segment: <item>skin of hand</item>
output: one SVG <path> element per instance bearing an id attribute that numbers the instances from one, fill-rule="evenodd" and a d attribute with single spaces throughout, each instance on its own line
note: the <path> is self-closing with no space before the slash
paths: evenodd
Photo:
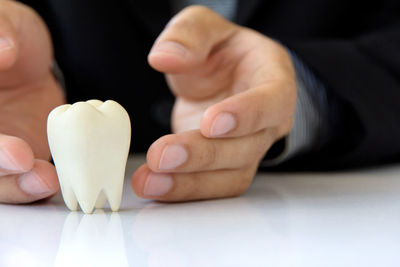
<path id="1" fill-rule="evenodd" d="M 59 190 L 56 172 L 54 166 L 49 162 L 50 156 L 46 133 L 46 124 L 47 116 L 53 108 L 65 102 L 63 93 L 51 71 L 51 67 L 53 60 L 51 40 L 47 28 L 38 15 L 30 8 L 17 2 L 6 0 L 0 0 L 0 7 L 0 203 L 25 203 L 49 197 Z"/>
<path id="2" fill-rule="evenodd" d="M 293 65 L 287 50 L 277 42 L 255 31 L 233 24 L 207 8 L 199 6 L 192 6 L 183 10 L 171 20 L 155 42 L 148 57 L 149 64 L 155 69 L 164 73 L 170 88 L 176 97 L 172 118 L 172 125 L 174 134 L 163 136 L 152 144 L 147 153 L 147 163 L 143 165 L 132 175 L 132 188 L 137 195 L 144 198 L 168 202 L 186 201 L 237 196 L 243 194 L 250 186 L 258 167 L 259 163 L 273 143 L 288 134 L 291 128 L 297 99 L 295 73 Z"/>

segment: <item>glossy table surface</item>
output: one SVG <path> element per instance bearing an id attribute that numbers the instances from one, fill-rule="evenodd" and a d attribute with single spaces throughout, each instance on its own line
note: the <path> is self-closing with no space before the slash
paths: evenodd
<path id="1" fill-rule="evenodd" d="M 129 159 L 121 211 L 112 214 L 108 209 L 97 210 L 91 215 L 68 211 L 59 195 L 47 202 L 25 205 L 0 205 L 0 267 L 95 266 L 205 266 L 396 266 L 400 266 L 400 164 L 375 168 L 334 173 L 266 173 L 258 175 L 249 191 L 239 198 L 175 204 L 162 204 L 136 198 L 129 185 L 130 175 L 145 159 L 139 156 Z"/>

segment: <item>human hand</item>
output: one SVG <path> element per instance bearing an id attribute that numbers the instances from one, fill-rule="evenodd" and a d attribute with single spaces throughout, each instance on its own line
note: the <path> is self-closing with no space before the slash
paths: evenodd
<path id="1" fill-rule="evenodd" d="M 296 89 L 295 72 L 289 55 L 284 47 L 271 39 L 252 30 L 230 23 L 209 9 L 197 6 L 193 6 L 185 9 L 172 19 L 156 41 L 148 57 L 150 65 L 157 70 L 166 74 L 167 81 L 176 98 L 172 118 L 173 134 L 162 137 L 152 144 L 147 154 L 147 163 L 142 166 L 133 174 L 132 183 L 133 190 L 141 197 L 163 201 L 183 201 L 236 196 L 245 192 L 250 185 L 258 167 L 260 161 L 273 143 L 287 134 L 291 130 L 296 100 Z"/>
<path id="2" fill-rule="evenodd" d="M 26 203 L 51 196 L 59 190 L 56 172 L 54 166 L 49 162 L 50 156 L 46 134 L 46 124 L 47 116 L 51 109 L 64 102 L 64 96 L 51 71 L 51 67 L 53 59 L 51 42 L 49 34 L 45 25 L 38 15 L 31 9 L 17 2 L 6 0 L 0 0 L 0 7 L 0 203 Z"/>

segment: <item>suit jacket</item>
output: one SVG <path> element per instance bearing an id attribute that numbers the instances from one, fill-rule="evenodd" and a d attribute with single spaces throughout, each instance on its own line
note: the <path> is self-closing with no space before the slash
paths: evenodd
<path id="1" fill-rule="evenodd" d="M 267 0 L 239 0 L 235 22 L 254 29 L 281 42 L 294 51 L 314 72 L 327 88 L 330 104 L 330 121 L 335 127 L 334 137 L 327 146 L 292 159 L 281 165 L 285 168 L 307 169 L 334 168 L 399 160 L 400 149 L 400 0 L 365 1 L 361 0 Z M 119 1 L 77 0 L 25 0 L 27 4 L 35 8 L 47 22 L 53 37 L 56 58 L 65 75 L 68 100 L 72 102 L 93 98 L 118 100 L 131 114 L 133 125 L 133 151 L 145 151 L 152 142 L 163 134 L 169 133 L 169 117 L 173 100 L 162 75 L 151 69 L 145 59 L 155 39 L 173 14 L 167 1 L 146 1 L 124 0 Z"/>

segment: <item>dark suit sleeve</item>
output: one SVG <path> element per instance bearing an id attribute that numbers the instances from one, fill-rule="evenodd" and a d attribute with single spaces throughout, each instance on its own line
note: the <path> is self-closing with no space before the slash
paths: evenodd
<path id="1" fill-rule="evenodd" d="M 328 146 L 321 150 L 293 160 L 290 164 L 300 165 L 306 168 L 317 165 L 322 168 L 330 168 L 379 163 L 383 161 L 400 159 L 400 22 L 389 27 L 366 34 L 352 40 L 321 40 L 288 44 L 314 72 L 326 86 L 330 101 L 330 120 L 335 129 L 335 135 Z"/>

